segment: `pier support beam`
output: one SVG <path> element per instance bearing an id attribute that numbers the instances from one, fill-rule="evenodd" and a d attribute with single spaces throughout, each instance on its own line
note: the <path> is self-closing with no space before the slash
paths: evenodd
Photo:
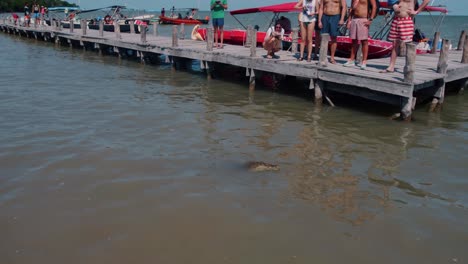
<path id="1" fill-rule="evenodd" d="M 207 51 L 213 51 L 214 39 L 214 34 L 213 27 L 212 29 L 211 27 L 207 29 Z"/>
<path id="2" fill-rule="evenodd" d="M 465 40 L 464 42 L 462 56 L 461 63 L 465 64 L 468 63 L 468 36 L 465 36 Z"/>
<path id="3" fill-rule="evenodd" d="M 468 79 L 464 79 L 466 80 L 463 80 L 460 88 L 458 92 L 459 96 L 460 95 L 464 94 L 464 91 L 468 89 Z"/>
<path id="4" fill-rule="evenodd" d="M 252 43 L 250 47 L 250 57 L 256 57 L 256 53 L 257 39 L 257 31 L 255 28 L 252 32 L 251 37 L 250 35 L 251 43 Z"/>
<path id="5" fill-rule="evenodd" d="M 158 24 L 157 23 L 153 23 L 153 36 L 157 37 L 158 35 Z"/>
<path id="6" fill-rule="evenodd" d="M 448 57 L 450 44 L 450 40 L 446 39 L 444 39 L 442 43 L 442 46 L 440 52 L 439 59 L 437 67 L 437 72 L 445 75 L 447 73 L 448 63 Z M 446 84 L 444 79 L 442 79 L 437 82 L 438 84 L 438 89 L 436 93 L 435 92 L 434 97 L 431 103 L 430 110 L 432 112 L 436 110 L 440 110 L 444 100 L 445 94 L 445 88 Z"/>
<path id="7" fill-rule="evenodd" d="M 180 25 L 180 39 L 183 39 L 181 40 L 185 39 L 185 25 L 186 24 L 182 23 Z"/>
<path id="8" fill-rule="evenodd" d="M 135 28 L 134 24 L 135 26 L 135 22 L 134 20 L 130 20 L 129 22 L 130 28 L 130 32 L 131 34 L 135 34 Z"/>
<path id="9" fill-rule="evenodd" d="M 86 22 L 85 20 L 81 20 L 80 22 L 80 26 L 82 30 L 82 34 L 84 37 L 87 33 L 87 27 Z"/>
<path id="10" fill-rule="evenodd" d="M 461 30 L 463 31 L 461 32 L 457 48 L 457 50 L 461 50 L 463 49 L 466 37 L 466 32 L 465 30 Z"/>
<path id="11" fill-rule="evenodd" d="M 437 52 L 437 48 L 440 37 L 440 32 L 435 32 L 433 41 L 431 51 L 431 52 L 429 53 L 434 54 Z"/>
<path id="12" fill-rule="evenodd" d="M 414 73 L 416 57 L 416 45 L 412 43 L 406 43 L 406 63 L 404 69 L 404 80 L 406 83 L 410 83 L 412 84 L 414 80 Z"/>
<path id="13" fill-rule="evenodd" d="M 412 96 L 410 97 L 405 97 L 404 96 L 402 104 L 403 103 L 401 112 L 399 116 L 402 120 L 407 121 L 411 121 L 412 113 L 412 112 L 415 108 L 416 102 L 416 98 Z"/>
<path id="14" fill-rule="evenodd" d="M 146 25 L 145 25 L 140 25 L 140 39 L 142 44 L 148 43 L 147 42 L 146 36 L 147 30 L 146 31 L 147 27 Z"/>
<path id="15" fill-rule="evenodd" d="M 416 45 L 412 43 L 406 43 L 406 61 L 404 69 L 404 82 L 408 83 L 413 84 L 414 80 L 414 73 L 416 57 Z M 402 107 L 400 115 L 401 119 L 407 121 L 411 121 L 412 111 L 414 110 L 416 99 L 413 95 L 413 91 L 412 90 L 409 97 L 403 97 Z M 414 90 L 414 84 L 413 87 Z"/>
<path id="16" fill-rule="evenodd" d="M 254 90 L 255 88 L 255 73 L 254 69 L 251 69 L 250 73 L 249 76 L 250 74 L 249 81 L 249 90 Z"/>
<path id="17" fill-rule="evenodd" d="M 244 47 L 251 47 L 251 36 L 253 33 L 253 29 L 251 25 L 248 25 L 246 31 L 246 37 L 244 45 Z"/>
<path id="18" fill-rule="evenodd" d="M 298 29 L 296 28 L 295 27 L 292 31 L 291 36 L 292 40 L 291 49 L 291 53 L 295 54 L 297 52 L 298 42 Z"/>
<path id="19" fill-rule="evenodd" d="M 315 97 L 314 100 L 316 105 L 321 106 L 323 103 L 323 95 L 322 90 L 324 89 L 325 83 L 321 80 L 316 80 L 313 82 L 314 86 L 314 93 Z M 313 81 L 312 79 L 311 82 Z"/>
<path id="20" fill-rule="evenodd" d="M 319 65 L 322 67 L 327 67 L 328 65 L 328 60 L 327 56 L 328 52 L 328 43 L 330 39 L 330 35 L 326 33 L 327 34 L 322 34 L 321 39 L 320 48 L 319 61 Z"/>
<path id="21" fill-rule="evenodd" d="M 115 38 L 120 40 L 121 39 L 121 35 L 120 26 L 118 22 L 116 21 L 115 20 L 113 24 L 114 26 L 114 31 L 116 36 L 117 37 Z"/>
<path id="22" fill-rule="evenodd" d="M 105 21 L 101 20 L 99 22 L 99 36 L 102 37 L 104 36 L 104 22 Z"/>
<path id="23" fill-rule="evenodd" d="M 173 25 L 172 30 L 172 47 L 178 47 L 178 29 L 176 25 Z"/>
<path id="24" fill-rule="evenodd" d="M 70 30 L 69 28 L 70 33 L 73 33 L 74 31 L 74 21 L 72 18 L 69 22 Z"/>

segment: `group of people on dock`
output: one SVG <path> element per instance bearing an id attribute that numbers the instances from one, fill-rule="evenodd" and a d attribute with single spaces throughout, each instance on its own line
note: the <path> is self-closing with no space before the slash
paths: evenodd
<path id="1" fill-rule="evenodd" d="M 352 67 L 357 66 L 362 70 L 367 69 L 367 59 L 369 48 L 368 40 L 369 36 L 369 29 L 372 24 L 373 20 L 378 14 L 378 9 L 377 0 L 352 0 L 350 7 L 347 7 L 346 0 L 299 0 L 294 8 L 302 10 L 298 16 L 301 35 L 300 51 L 297 60 L 302 62 L 305 58 L 308 62 L 317 58 L 319 47 L 321 34 L 329 34 L 330 38 L 330 63 L 336 64 L 335 55 L 337 47 L 337 38 L 340 34 L 340 28 L 344 27 L 346 21 L 346 27 L 349 31 L 349 35 L 352 40 L 351 54 L 347 61 L 342 65 L 345 67 Z M 380 73 L 394 72 L 398 48 L 401 42 L 409 42 L 413 41 L 414 27 L 413 17 L 422 11 L 428 4 L 430 0 L 424 0 L 420 6 L 416 0 L 404 0 L 396 1 L 389 0 L 389 6 L 395 14 L 390 30 L 388 38 L 393 45 L 389 66 Z M 280 19 L 267 31 L 263 46 L 267 51 L 266 58 L 275 58 L 274 53 L 281 49 L 281 44 L 287 25 Z M 360 64 L 356 64 L 356 54 L 360 44 L 362 47 L 362 60 Z M 316 37 L 314 54 L 312 54 L 314 34 Z M 304 53 L 307 46 L 307 57 L 304 57 Z"/>
<path id="2" fill-rule="evenodd" d="M 34 22 L 35 24 L 39 24 L 41 20 L 43 20 L 47 15 L 48 17 L 48 8 L 44 6 L 40 6 L 37 2 L 34 2 L 31 6 L 31 8 L 27 1 L 24 7 L 24 26 L 29 27 L 31 22 L 31 18 L 34 18 Z M 14 21 L 15 25 L 18 23 L 19 17 L 16 13 L 12 14 Z M 31 13 L 32 10 L 32 15 Z"/>

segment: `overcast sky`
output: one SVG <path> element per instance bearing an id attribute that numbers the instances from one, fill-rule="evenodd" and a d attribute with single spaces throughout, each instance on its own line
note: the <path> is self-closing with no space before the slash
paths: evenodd
<path id="1" fill-rule="evenodd" d="M 209 0 L 69 0 L 69 2 L 79 4 L 83 9 L 98 8 L 118 4 L 125 5 L 130 8 L 153 10 L 160 10 L 163 6 L 167 9 L 173 6 L 181 8 L 184 7 L 198 7 L 202 10 L 209 10 Z M 261 0 L 257 1 L 247 0 L 228 0 L 229 10 L 232 10 L 280 3 L 292 1 L 290 0 Z M 451 15 L 468 15 L 468 0 L 436 0 L 436 2 L 446 2 Z"/>

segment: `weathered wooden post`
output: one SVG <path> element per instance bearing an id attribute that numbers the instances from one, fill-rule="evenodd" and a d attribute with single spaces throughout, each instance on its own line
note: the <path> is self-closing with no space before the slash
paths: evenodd
<path id="1" fill-rule="evenodd" d="M 406 83 L 410 83 L 412 84 L 414 80 L 414 74 L 416 55 L 416 45 L 412 43 L 407 43 L 406 46 L 406 63 L 404 69 L 404 80 Z"/>
<path id="2" fill-rule="evenodd" d="M 257 31 L 256 29 L 252 30 L 251 39 L 250 53 L 250 57 L 256 57 L 256 48 L 257 40 Z"/>
<path id="3" fill-rule="evenodd" d="M 407 51 L 406 42 L 400 41 L 400 45 L 398 51 L 398 56 L 401 57 L 406 57 Z"/>
<path id="4" fill-rule="evenodd" d="M 431 51 L 431 52 L 429 53 L 434 54 L 437 52 L 437 49 L 439 41 L 440 36 L 440 32 L 435 32 L 433 41 Z"/>
<path id="5" fill-rule="evenodd" d="M 313 81 L 314 89 L 314 96 L 315 94 L 314 100 L 317 105 L 322 105 L 323 101 L 323 96 L 322 89 L 324 88 L 325 82 L 321 81 L 323 80 L 316 79 L 318 80 Z M 323 38 L 323 35 L 322 36 Z"/>
<path id="6" fill-rule="evenodd" d="M 362 60 L 363 60 L 362 45 L 363 44 L 359 44 L 359 46 L 357 52 L 355 56 L 357 57 L 355 57 L 356 59 L 356 63 L 361 64 Z"/>
<path id="7" fill-rule="evenodd" d="M 468 63 L 468 36 L 465 36 L 465 40 L 464 42 L 462 56 L 461 63 L 465 64 Z"/>
<path id="8" fill-rule="evenodd" d="M 185 39 L 185 24 L 183 23 L 181 23 L 180 32 L 180 39 Z"/>
<path id="9" fill-rule="evenodd" d="M 411 116 L 416 102 L 413 96 L 414 84 L 413 86 L 414 78 L 414 74 L 416 55 L 416 45 L 412 43 L 406 43 L 406 63 L 404 69 L 404 82 L 411 84 L 411 91 L 408 97 L 404 97 L 403 99 L 400 117 L 404 120 L 408 121 L 411 120 Z"/>
<path id="10" fill-rule="evenodd" d="M 292 40 L 291 49 L 291 53 L 295 54 L 297 52 L 298 42 L 298 29 L 296 28 L 295 27 L 292 31 L 291 36 Z"/>
<path id="11" fill-rule="evenodd" d="M 153 36 L 156 36 L 154 37 L 158 36 L 158 24 L 157 23 L 153 23 Z"/>
<path id="12" fill-rule="evenodd" d="M 114 27 L 114 29 L 116 36 L 117 39 L 121 39 L 120 25 L 119 25 L 118 21 L 114 21 L 113 23 Z"/>
<path id="13" fill-rule="evenodd" d="M 82 20 L 80 21 L 81 25 L 80 26 L 82 30 L 82 34 L 84 37 L 87 33 L 87 27 L 86 20 Z"/>
<path id="14" fill-rule="evenodd" d="M 73 33 L 74 31 L 74 21 L 72 20 L 70 20 L 69 24 L 70 26 L 70 30 L 69 28 L 70 33 Z"/>
<path id="15" fill-rule="evenodd" d="M 207 51 L 213 51 L 214 37 L 214 32 L 213 28 L 208 28 L 207 31 Z"/>
<path id="16" fill-rule="evenodd" d="M 466 31 L 465 30 L 461 30 L 463 31 L 461 32 L 457 48 L 457 50 L 462 50 L 465 42 L 466 35 Z"/>
<path id="17" fill-rule="evenodd" d="M 252 68 L 249 75 L 250 76 L 249 79 L 249 90 L 251 91 L 255 89 L 256 81 L 255 72 L 253 68 Z"/>
<path id="18" fill-rule="evenodd" d="M 147 25 L 140 25 L 140 31 L 141 29 L 140 35 L 141 43 L 145 43 L 147 42 L 146 37 L 147 30 L 145 29 L 147 29 Z"/>
<path id="19" fill-rule="evenodd" d="M 252 26 L 248 25 L 246 32 L 246 36 L 244 37 L 246 37 L 244 45 L 244 47 L 251 47 L 251 37 L 253 29 Z"/>
<path id="20" fill-rule="evenodd" d="M 442 46 L 440 52 L 437 68 L 437 72 L 444 75 L 446 74 L 448 65 L 448 59 L 450 43 L 450 40 L 444 39 L 442 43 Z M 433 99 L 431 103 L 430 110 L 431 112 L 435 110 L 436 108 L 441 106 L 443 104 L 445 92 L 445 78 L 441 79 L 438 83 L 439 88 L 435 94 Z"/>
<path id="21" fill-rule="evenodd" d="M 172 47 L 178 47 L 178 29 L 176 25 L 175 25 L 171 28 L 173 29 L 172 32 Z"/>
<path id="22" fill-rule="evenodd" d="M 130 27 L 130 32 L 131 34 L 135 34 L 135 22 L 134 20 L 130 20 L 129 22 L 128 20 Z"/>
<path id="23" fill-rule="evenodd" d="M 99 22 L 99 36 L 102 37 L 104 36 L 104 22 L 105 21 L 101 20 Z"/>
<path id="24" fill-rule="evenodd" d="M 330 35 L 327 33 L 321 35 L 321 39 L 320 50 L 319 57 L 320 55 L 319 62 L 320 66 L 325 67 L 327 67 L 328 61 L 327 55 L 328 53 L 328 43 L 330 39 Z"/>

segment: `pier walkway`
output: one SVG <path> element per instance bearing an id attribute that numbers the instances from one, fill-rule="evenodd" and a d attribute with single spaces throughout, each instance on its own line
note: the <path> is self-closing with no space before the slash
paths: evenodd
<path id="1" fill-rule="evenodd" d="M 232 45 L 225 45 L 223 49 L 212 48 L 212 36 L 206 41 L 198 41 L 185 38 L 183 31 L 174 26 L 172 37 L 161 36 L 157 35 L 157 25 L 151 30 L 142 34 L 111 32 L 105 32 L 101 30 L 79 29 L 65 29 L 55 26 L 38 25 L 29 27 L 14 26 L 12 22 L 3 18 L 0 22 L 0 28 L 2 32 L 78 47 L 101 50 L 111 48 L 118 54 L 130 49 L 136 53 L 143 61 L 145 57 L 165 55 L 167 62 L 175 62 L 179 59 L 188 59 L 199 60 L 202 69 L 207 69 L 208 74 L 215 64 L 219 65 L 226 64 L 245 68 L 252 88 L 255 84 L 256 71 L 260 71 L 272 74 L 285 75 L 310 79 L 310 88 L 315 90 L 316 99 L 321 101 L 324 96 L 332 105 L 331 100 L 325 96 L 327 90 L 342 93 L 395 105 L 400 107 L 403 118 L 409 118 L 416 103 L 417 94 L 429 94 L 433 98 L 433 106 L 442 105 L 445 94 L 445 85 L 450 82 L 456 82 L 461 90 L 467 85 L 468 75 L 468 39 L 464 33 L 460 38 L 459 50 L 448 50 L 449 40 L 444 40 L 442 51 L 434 54 L 415 55 L 415 49 L 408 45 L 406 57 L 398 57 L 395 73 L 379 73 L 379 71 L 385 69 L 389 62 L 389 58 L 368 60 L 367 70 L 361 70 L 357 67 L 344 67 L 340 64 L 344 59 L 337 59 L 338 64 L 331 64 L 324 61 L 316 62 L 297 61 L 296 54 L 288 51 L 279 51 L 277 59 L 269 59 L 265 58 L 266 51 L 258 47 L 248 47 Z"/>

